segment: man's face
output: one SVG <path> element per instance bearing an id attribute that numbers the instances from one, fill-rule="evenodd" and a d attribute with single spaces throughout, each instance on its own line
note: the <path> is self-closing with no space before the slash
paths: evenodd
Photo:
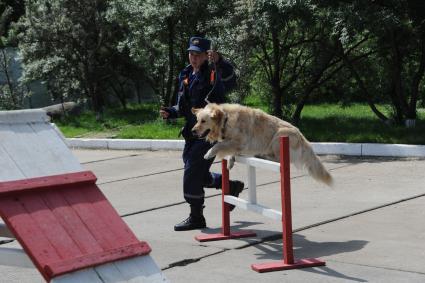
<path id="1" fill-rule="evenodd" d="M 189 61 L 192 66 L 195 70 L 199 70 L 199 69 L 204 62 L 205 61 L 208 59 L 207 53 L 205 52 L 201 52 L 189 51 Z"/>

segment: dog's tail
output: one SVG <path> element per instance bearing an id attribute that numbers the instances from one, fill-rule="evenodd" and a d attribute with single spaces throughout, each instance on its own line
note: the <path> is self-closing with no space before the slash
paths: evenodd
<path id="1" fill-rule="evenodd" d="M 322 163 L 317 155 L 315 154 L 311 145 L 303 135 L 299 133 L 300 152 L 297 154 L 300 154 L 299 158 L 297 158 L 301 165 L 305 167 L 310 175 L 315 179 L 326 184 L 326 185 L 331 186 L 333 185 L 333 179 L 331 175 Z"/>

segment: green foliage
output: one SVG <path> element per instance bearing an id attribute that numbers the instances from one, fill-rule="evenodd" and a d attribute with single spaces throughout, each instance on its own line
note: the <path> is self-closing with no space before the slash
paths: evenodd
<path id="1" fill-rule="evenodd" d="M 125 86 L 129 84 L 129 79 L 138 80 L 137 74 L 141 72 L 131 61 L 126 54 L 117 52 L 117 47 L 122 35 L 121 30 L 112 22 L 106 20 L 106 15 L 110 1 L 106 0 L 87 1 L 79 0 L 57 0 L 51 1 L 37 0 L 35 1 L 26 1 L 26 14 L 15 27 L 18 33 L 19 46 L 24 66 L 23 82 L 30 82 L 38 79 L 45 84 L 52 99 L 57 101 L 72 100 L 89 103 L 94 111 L 101 113 L 106 103 L 106 97 L 108 93 L 118 93 L 117 97 L 124 107 L 126 106 L 126 96 L 128 91 Z"/>
<path id="2" fill-rule="evenodd" d="M 150 103 L 146 104 L 129 105 L 127 109 L 117 108 L 106 109 L 102 122 L 97 121 L 95 112 L 88 111 L 78 116 L 68 116 L 59 121 L 54 121 L 60 128 L 63 133 L 68 137 L 83 137 L 88 135 L 93 136 L 124 138 L 156 138 L 160 139 L 169 138 L 177 138 L 179 132 L 183 122 L 181 119 L 176 123 L 165 123 L 165 121 L 159 118 L 159 112 L 158 114 L 159 105 Z"/>
<path id="3" fill-rule="evenodd" d="M 420 115 L 415 128 L 406 128 L 402 126 L 393 126 L 385 125 L 370 112 L 368 106 L 359 104 L 353 104 L 347 107 L 343 107 L 333 104 L 323 104 L 319 105 L 312 105 L 306 106 L 302 116 L 303 122 L 300 129 L 309 140 L 319 142 L 344 142 L 363 143 L 367 142 L 374 143 L 391 143 L 414 144 L 425 144 L 425 139 L 421 133 L 425 130 L 425 113 Z M 385 112 L 390 110 L 388 105 L 383 105 L 379 108 Z"/>
<path id="4" fill-rule="evenodd" d="M 215 48 L 236 63 L 240 88 L 230 95 L 231 101 L 241 102 L 251 94 L 258 95 L 265 104 L 264 108 L 300 126 L 303 108 L 310 103 L 337 102 L 348 106 L 354 102 L 366 102 L 375 115 L 383 121 L 393 120 L 400 125 L 407 119 L 416 119 L 418 105 L 424 101 L 425 45 L 425 2 L 419 0 L 355 1 L 280 0 L 230 1 L 108 0 L 85 1 L 79 0 L 28 1 L 24 2 L 26 12 L 17 25 L 9 29 L 9 40 L 18 42 L 24 62 L 24 83 L 36 80 L 43 81 L 53 99 L 89 101 L 95 113 L 101 112 L 107 96 L 113 94 L 125 110 L 129 96 L 137 95 L 139 104 L 143 85 L 149 85 L 160 104 L 174 104 L 177 89 L 176 78 L 178 73 L 187 63 L 187 41 L 191 35 L 206 36 L 213 40 Z M 391 111 L 384 111 L 375 105 L 389 103 Z"/>
<path id="5" fill-rule="evenodd" d="M 356 142 L 418 144 L 425 144 L 425 137 L 422 133 L 425 129 L 425 109 L 420 110 L 416 128 L 409 129 L 404 127 L 384 125 L 369 109 L 367 105 L 361 104 L 353 104 L 349 106 L 343 106 L 339 104 L 320 104 L 316 105 L 306 105 L 302 118 L 303 122 L 300 129 L 310 141 L 319 142 Z M 158 117 L 158 104 L 146 104 L 142 106 L 129 105 L 129 112 L 118 109 L 108 109 L 105 114 L 103 123 L 98 123 L 93 112 L 84 113 L 77 117 L 69 117 L 64 121 L 56 122 L 63 133 L 68 137 L 101 137 L 151 139 L 178 139 L 178 134 L 183 124 L 183 119 L 179 119 L 174 123 L 168 123 Z M 257 98 L 249 96 L 245 99 L 244 103 L 257 108 L 266 109 L 267 105 Z M 379 109 L 386 113 L 390 110 L 388 105 L 378 105 Z"/>

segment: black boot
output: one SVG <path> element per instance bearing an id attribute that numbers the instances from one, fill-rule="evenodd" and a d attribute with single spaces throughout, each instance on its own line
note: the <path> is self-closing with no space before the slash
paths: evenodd
<path id="1" fill-rule="evenodd" d="M 235 181 L 231 180 L 229 183 L 229 191 L 230 195 L 235 196 L 233 197 L 238 197 L 241 192 L 243 191 L 244 187 L 244 183 L 240 181 Z M 229 210 L 232 211 L 235 207 L 233 204 L 229 204 Z"/>
<path id="2" fill-rule="evenodd" d="M 183 221 L 182 222 L 175 225 L 174 228 L 175 231 L 185 231 L 204 228 L 206 227 L 206 223 L 205 219 L 203 215 L 203 206 L 195 206 L 191 205 L 191 212 L 188 218 Z"/>

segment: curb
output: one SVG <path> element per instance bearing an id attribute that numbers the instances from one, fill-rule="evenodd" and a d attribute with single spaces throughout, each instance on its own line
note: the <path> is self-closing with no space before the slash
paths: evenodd
<path id="1" fill-rule="evenodd" d="M 311 143 L 316 154 L 323 155 L 337 155 L 360 156 L 375 156 L 398 157 L 425 157 L 425 145 L 388 144 L 360 143 L 319 143 L 313 142 Z M 70 148 L 103 149 L 143 150 L 183 150 L 184 146 L 184 140 L 161 140 L 139 139 L 95 139 L 73 138 L 66 138 L 67 143 Z"/>

